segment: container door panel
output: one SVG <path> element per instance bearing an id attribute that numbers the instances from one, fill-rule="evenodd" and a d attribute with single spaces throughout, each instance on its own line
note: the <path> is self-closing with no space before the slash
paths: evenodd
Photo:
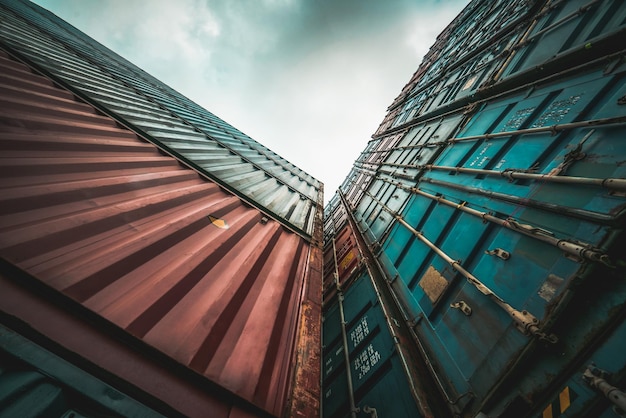
<path id="1" fill-rule="evenodd" d="M 520 46 L 511 63 L 504 72 L 506 77 L 532 68 L 561 54 L 583 48 L 593 48 L 603 40 L 626 26 L 626 10 L 623 6 L 622 0 L 607 0 L 591 3 L 586 0 L 575 0 L 563 2 L 554 0 L 547 13 L 540 18 L 527 39 L 527 43 Z"/>
<path id="2" fill-rule="evenodd" d="M 419 413 L 412 395 L 385 318 L 368 275 L 363 273 L 345 292 L 344 307 L 350 366 L 356 406 L 368 406 L 376 409 L 380 416 L 402 416 L 421 417 Z M 323 358 L 324 369 L 323 380 L 324 417 L 329 418 L 349 417 L 349 402 L 343 345 L 341 338 L 338 305 L 335 301 L 325 316 L 324 325 L 324 334 L 334 341 L 331 346 L 325 347 Z"/>

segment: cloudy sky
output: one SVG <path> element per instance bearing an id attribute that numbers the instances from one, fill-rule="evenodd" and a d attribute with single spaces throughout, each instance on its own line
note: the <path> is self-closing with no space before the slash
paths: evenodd
<path id="1" fill-rule="evenodd" d="M 322 181 L 325 185 L 326 201 L 332 196 L 386 113 L 386 109 L 408 81 L 437 36 L 470 0 L 101 0 L 34 0 L 39 4 L 59 16 Z"/>

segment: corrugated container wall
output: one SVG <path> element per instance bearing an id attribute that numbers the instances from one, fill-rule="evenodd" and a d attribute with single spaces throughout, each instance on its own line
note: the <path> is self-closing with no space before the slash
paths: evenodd
<path id="1" fill-rule="evenodd" d="M 612 0 L 496 1 L 474 0 L 447 26 L 388 112 L 326 210 L 325 241 L 346 241 L 333 217 L 342 202 L 356 243 L 362 240 L 371 259 L 370 277 L 380 274 L 379 286 L 390 291 L 390 305 L 403 313 L 400 327 L 409 328 L 411 339 L 402 343 L 424 366 L 450 414 L 466 417 L 608 417 L 626 409 L 626 358 L 623 354 L 626 343 L 626 264 L 624 231 L 626 202 L 626 146 L 622 141 L 626 128 L 626 3 Z M 338 272 L 346 312 L 352 308 L 348 295 L 359 282 Z M 411 387 L 410 373 L 395 373 Z M 327 298 L 323 311 L 330 312 L 336 303 Z M 333 326 L 326 317 L 323 327 L 326 334 Z M 336 386 L 324 381 L 323 393 Z"/>
<path id="2" fill-rule="evenodd" d="M 312 235 L 314 221 L 320 199 L 321 184 L 311 176 L 180 94 L 47 11 L 26 1 L 3 1 L 2 41 L 5 45 L 44 70 L 79 95 L 99 105 L 131 129 L 227 188 L 253 205 L 279 218 L 284 223 L 305 234 Z"/>
<path id="3" fill-rule="evenodd" d="M 41 8 L 29 2 L 0 2 L 0 259 L 0 348 L 2 368 L 0 375 L 0 414 L 8 416 L 204 416 L 227 417 L 278 416 L 314 416 L 319 414 L 320 346 L 322 271 L 322 186 L 318 181 Z"/>
<path id="4" fill-rule="evenodd" d="M 422 366 L 416 362 L 414 348 L 408 328 L 401 323 L 402 314 L 393 304 L 391 295 L 384 285 L 371 253 L 354 227 L 355 223 L 353 217 L 348 215 L 344 200 L 336 193 L 326 208 L 326 229 L 335 232 L 327 235 L 324 248 L 323 341 L 323 367 L 322 384 L 324 388 L 322 401 L 324 417 L 345 417 L 355 410 L 380 416 L 446 417 L 445 407 L 436 400 L 434 385 Z"/>
<path id="5" fill-rule="evenodd" d="M 342 302 L 345 307 L 344 320 L 346 324 L 347 350 L 351 359 L 352 377 L 355 402 L 355 406 L 366 412 L 368 407 L 376 409 L 378 416 L 422 417 L 402 372 L 402 365 L 399 353 L 395 350 L 393 337 L 388 328 L 370 278 L 367 274 L 361 274 L 346 293 Z M 324 325 L 323 382 L 324 386 L 323 413 L 325 417 L 340 417 L 349 416 L 349 403 L 346 394 L 347 387 L 343 344 L 339 303 L 336 299 L 328 302 L 324 315 Z"/>

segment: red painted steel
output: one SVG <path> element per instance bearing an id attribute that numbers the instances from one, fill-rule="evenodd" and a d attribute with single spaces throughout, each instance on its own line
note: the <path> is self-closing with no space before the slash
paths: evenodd
<path id="1" fill-rule="evenodd" d="M 84 359 L 97 367 L 110 373 L 165 403 L 185 416 L 194 417 L 204 417 L 209 416 L 223 418 L 237 416 L 250 417 L 259 416 L 258 411 L 251 411 L 244 400 L 218 391 L 207 389 L 195 382 L 179 375 L 144 353 L 112 337 L 83 318 L 57 306 L 45 298 L 38 295 L 29 288 L 20 285 L 19 281 L 0 272 L 0 311 L 27 323 L 34 331 L 73 352 L 77 353 Z"/>
<path id="2" fill-rule="evenodd" d="M 340 284 L 344 289 L 348 287 L 354 277 L 354 273 L 361 262 L 361 256 L 356 243 L 356 238 L 351 226 L 343 216 L 335 217 L 336 214 L 342 212 L 346 215 L 343 205 L 339 205 L 332 218 L 340 221 L 339 228 L 335 234 L 335 241 L 334 250 L 331 242 L 326 243 L 324 250 L 324 268 L 323 291 L 325 301 L 330 300 L 336 293 L 336 287 L 335 272 L 337 273 Z M 335 271 L 335 256 L 334 251 L 336 251 L 336 259 L 337 265 Z"/>
<path id="3" fill-rule="evenodd" d="M 293 362 L 301 342 L 311 351 L 319 350 L 319 336 L 302 329 L 304 322 L 319 323 L 319 305 L 314 296 L 302 293 L 306 276 L 310 287 L 321 281 L 321 268 L 310 272 L 310 244 L 275 221 L 159 151 L 107 117 L 101 115 L 43 77 L 30 73 L 26 67 L 1 55 L 0 71 L 0 256 L 157 349 L 228 390 L 277 416 L 284 414 L 292 388 Z M 302 303 L 318 304 L 317 313 L 308 308 L 302 313 Z M 319 378 L 313 388 L 300 388 L 316 395 Z"/>

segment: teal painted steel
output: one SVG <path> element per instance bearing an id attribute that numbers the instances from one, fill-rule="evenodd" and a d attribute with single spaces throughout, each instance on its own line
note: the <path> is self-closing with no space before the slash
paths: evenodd
<path id="1" fill-rule="evenodd" d="M 511 77 L 524 71 L 532 70 L 539 66 L 568 54 L 583 51 L 590 51 L 594 49 L 603 47 L 602 42 L 615 35 L 619 36 L 613 42 L 624 38 L 626 25 L 626 11 L 621 0 L 572 0 L 566 1 L 550 0 L 543 6 L 543 10 L 532 23 L 522 44 L 518 46 L 509 63 L 503 72 L 503 78 Z"/>
<path id="2" fill-rule="evenodd" d="M 542 412 L 570 387 L 573 394 L 566 412 L 551 416 L 606 416 L 609 402 L 581 377 L 589 362 L 602 363 L 613 384 L 623 391 L 625 371 L 622 357 L 626 308 L 624 237 L 626 206 L 626 131 L 626 68 L 623 43 L 626 3 L 607 0 L 512 2 L 507 5 L 476 0 L 445 29 L 364 150 L 341 187 L 361 234 L 379 262 L 443 396 L 447 399 L 451 412 L 460 416 L 521 417 L 549 416 Z"/>
<path id="3" fill-rule="evenodd" d="M 595 295 L 603 302 L 596 312 L 584 310 L 595 322 L 579 320 L 575 332 L 579 338 L 563 336 L 553 324 L 559 322 L 563 309 L 582 310 L 571 305 L 568 296 L 580 280 L 599 280 L 598 273 L 589 273 L 589 262 L 601 271 L 605 266 L 580 254 L 564 252 L 566 245 L 576 244 L 587 250 L 607 254 L 606 263 L 615 268 L 625 262 L 615 237 L 624 221 L 625 196 L 621 189 L 553 183 L 540 176 L 535 180 L 510 181 L 507 177 L 450 171 L 425 169 L 416 187 L 430 198 L 415 193 L 402 210 L 394 209 L 412 226 L 473 274 L 505 301 L 520 311 L 529 312 L 571 347 L 576 347 L 568 360 L 572 361 L 597 326 L 603 327 L 620 307 L 619 301 L 626 297 L 618 287 L 610 297 L 604 292 Z M 603 66 L 578 75 L 538 86 L 530 93 L 514 94 L 486 102 L 434 161 L 433 166 L 478 168 L 487 170 L 529 172 L 548 176 L 610 178 L 625 178 L 626 172 L 623 163 L 626 147 L 619 139 L 625 133 L 623 124 L 598 125 L 569 129 L 562 132 L 516 133 L 493 139 L 463 140 L 487 132 L 501 132 L 617 117 L 625 114 L 618 99 L 626 94 L 626 66 L 616 66 L 608 75 Z M 532 340 L 519 331 L 510 317 L 402 225 L 394 223 L 388 236 L 382 236 L 380 257 L 390 277 L 400 277 L 410 293 L 408 311 L 419 321 L 414 330 L 450 384 L 449 390 L 457 396 L 470 393 L 478 405 L 489 400 L 495 383 L 506 378 L 507 368 L 519 358 Z M 437 200 L 438 196 L 468 209 L 490 214 L 504 222 L 506 227 Z M 566 362 L 551 358 L 536 375 L 553 370 L 553 375 L 559 375 L 568 367 Z M 534 392 L 545 385 L 529 374 L 528 381 L 517 389 Z M 438 276 L 444 289 L 433 297 L 426 276 Z M 374 183 L 403 184 L 405 189 L 413 185 L 401 179 L 379 175 Z M 468 317 L 452 306 L 461 301 L 472 307 L 472 315 Z M 515 201 L 494 198 L 493 193 L 520 199 Z M 498 248 L 511 255 L 505 259 L 495 255 Z M 370 187 L 371 194 L 381 196 L 375 187 Z"/>
<path id="4" fill-rule="evenodd" d="M 302 170 L 132 64 L 34 3 L 3 1 L 0 5 L 3 23 L 0 29 L 0 41 L 69 87 L 159 146 L 246 199 L 256 206 L 267 211 L 288 225 L 307 235 L 312 235 L 315 214 L 322 201 L 321 183 Z"/>
<path id="5" fill-rule="evenodd" d="M 363 158 L 355 164 L 356 170 L 371 176 L 368 192 L 375 196 L 395 211 L 399 210 L 406 204 L 409 194 L 406 190 L 396 187 L 391 183 L 376 180 L 376 174 L 390 177 L 401 180 L 410 180 L 416 178 L 419 174 L 423 165 L 432 163 L 434 158 L 438 155 L 445 144 L 444 140 L 456 133 L 463 119 L 462 113 L 456 113 L 448 117 L 422 123 L 411 129 L 403 136 L 377 152 L 366 149 L 362 154 Z M 371 242 L 379 242 L 389 230 L 393 222 L 393 217 L 386 213 L 372 198 L 366 195 L 357 202 L 353 201 L 355 215 L 360 221 L 359 226 Z M 380 155 L 384 157 L 374 162 L 370 161 L 372 155 Z"/>
<path id="6" fill-rule="evenodd" d="M 0 324 L 0 417 L 82 417 L 105 416 L 144 417 L 162 417 L 166 416 L 132 398 L 132 397 L 93 376 L 22 336 L 13 330 Z M 165 413 L 169 416 L 179 416 L 175 411 L 167 409 Z"/>
<path id="7" fill-rule="evenodd" d="M 497 72 L 507 61 L 507 57 L 515 44 L 520 41 L 525 31 L 525 25 L 534 10 L 540 5 L 541 1 L 475 1 L 470 3 L 448 26 L 440 36 L 423 61 L 410 83 L 392 105 L 396 110 L 380 132 L 403 126 L 415 119 L 433 112 L 453 102 L 472 96 L 482 87 L 490 83 Z"/>
<path id="8" fill-rule="evenodd" d="M 407 384 L 407 379 L 394 346 L 394 341 L 389 331 L 370 278 L 366 272 L 359 276 L 345 293 L 344 305 L 351 370 L 355 394 L 355 402 L 360 411 L 358 416 L 362 417 L 370 415 L 363 412 L 366 407 L 375 408 L 379 417 L 393 416 L 402 417 L 421 417 Z M 323 370 L 322 374 L 323 416 L 328 418 L 349 416 L 347 385 L 341 331 L 341 325 L 337 298 L 326 304 L 323 326 Z"/>
<path id="9" fill-rule="evenodd" d="M 626 288 L 619 274 L 603 276 L 608 284 L 587 286 L 579 291 L 579 301 L 590 305 L 589 309 L 581 310 L 563 321 L 560 327 L 560 337 L 568 343 L 562 345 L 562 352 L 539 356 L 535 356 L 536 364 L 531 364 L 517 384 L 517 391 L 520 398 L 531 393 L 536 400 L 536 405 L 522 404 L 517 399 L 512 400 L 504 398 L 493 410 L 501 412 L 501 416 L 507 416 L 522 405 L 530 416 L 542 417 L 545 409 L 552 409 L 554 417 L 617 417 L 612 404 L 600 391 L 590 386 L 584 376 L 588 367 L 592 366 L 602 371 L 602 377 L 610 384 L 623 391 L 626 387 L 626 356 L 624 356 L 624 344 L 626 340 L 626 325 L 623 314 L 623 304 L 626 297 Z M 614 318 L 613 311 L 622 309 L 621 317 Z M 545 381 L 545 376 L 553 376 L 552 386 Z M 566 389 L 569 393 L 564 401 L 562 392 Z M 591 276 L 589 282 L 600 278 Z M 581 297 L 581 292 L 588 294 Z"/>

